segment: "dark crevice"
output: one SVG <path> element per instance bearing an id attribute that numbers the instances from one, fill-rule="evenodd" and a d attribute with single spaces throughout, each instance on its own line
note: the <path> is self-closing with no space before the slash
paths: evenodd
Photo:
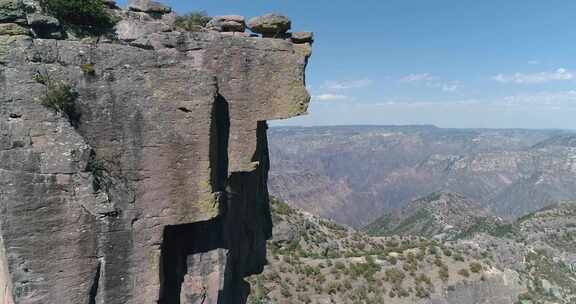
<path id="1" fill-rule="evenodd" d="M 272 227 L 273 227 L 270 208 L 268 190 L 268 174 L 270 167 L 269 151 L 267 133 L 268 129 L 268 125 L 266 121 L 259 121 L 257 131 L 257 146 L 255 154 L 252 159 L 255 161 L 259 161 L 261 168 L 258 184 L 258 189 L 261 193 L 258 197 L 262 199 L 258 206 L 263 215 L 262 219 L 264 221 L 262 226 L 264 230 L 266 238 L 269 239 L 272 237 Z"/>
<path id="2" fill-rule="evenodd" d="M 224 242 L 222 232 L 222 220 L 219 218 L 213 220 L 190 224 L 171 226 L 165 226 L 163 234 L 163 242 L 161 247 L 160 272 L 160 281 L 161 283 L 159 304 L 180 304 L 180 296 L 182 284 L 185 276 L 188 270 L 187 260 L 188 256 L 200 253 L 205 253 L 220 248 L 224 248 Z"/>
<path id="3" fill-rule="evenodd" d="M 106 217 L 112 218 L 116 218 L 120 217 L 121 213 L 121 210 L 114 210 L 114 211 L 99 213 L 101 219 L 102 218 L 108 218 Z"/>
<path id="4" fill-rule="evenodd" d="M 229 105 L 225 98 L 221 95 L 218 95 L 213 108 L 212 113 L 211 138 L 210 149 L 210 160 L 213 167 L 211 181 L 212 179 L 212 192 L 220 192 L 225 191 L 228 175 L 228 146 L 230 127 Z"/>
<path id="5" fill-rule="evenodd" d="M 97 266 L 96 271 L 92 285 L 90 289 L 89 295 L 89 299 L 88 303 L 91 304 L 96 304 L 96 298 L 98 294 L 98 287 L 100 282 L 101 270 L 101 264 L 99 261 Z"/>
<path id="6" fill-rule="evenodd" d="M 14 119 L 18 119 L 22 117 L 22 115 L 20 114 L 11 113 L 10 115 L 9 113 L 9 118 Z"/>
<path id="7" fill-rule="evenodd" d="M 180 107 L 177 109 L 183 112 L 188 113 L 192 112 L 191 110 L 185 107 Z"/>

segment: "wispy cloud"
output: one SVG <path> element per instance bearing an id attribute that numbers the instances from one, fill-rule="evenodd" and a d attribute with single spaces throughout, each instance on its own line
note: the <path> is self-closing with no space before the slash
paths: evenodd
<path id="1" fill-rule="evenodd" d="M 374 103 L 375 106 L 391 106 L 414 107 L 435 107 L 458 106 L 466 106 L 480 104 L 483 102 L 476 99 L 460 99 L 462 100 L 442 101 L 415 100 L 390 100 Z"/>
<path id="2" fill-rule="evenodd" d="M 341 90 L 354 89 L 367 87 L 372 85 L 373 81 L 369 79 L 360 79 L 358 80 L 335 81 L 327 81 L 325 82 L 323 87 L 326 89 L 333 90 Z"/>
<path id="3" fill-rule="evenodd" d="M 551 72 L 526 73 L 504 74 L 499 74 L 492 77 L 491 79 L 501 83 L 530 84 L 538 84 L 556 81 L 562 81 L 573 80 L 575 77 L 573 73 L 563 68 L 560 68 L 555 71 Z"/>
<path id="4" fill-rule="evenodd" d="M 447 81 L 449 82 L 444 82 L 430 83 L 429 85 L 432 87 L 436 87 L 441 89 L 442 91 L 447 92 L 456 92 L 461 86 L 460 82 L 458 81 Z"/>
<path id="5" fill-rule="evenodd" d="M 409 74 L 405 76 L 403 76 L 400 80 L 400 82 L 412 82 L 431 81 L 437 79 L 430 74 L 428 73 L 419 73 L 417 74 Z"/>
<path id="6" fill-rule="evenodd" d="M 566 91 L 547 92 L 549 91 L 525 94 L 519 94 L 507 96 L 503 98 L 503 103 L 510 106 L 519 105 L 531 105 L 554 106 L 569 106 L 573 107 L 576 106 L 576 90 L 570 90 Z"/>
<path id="7" fill-rule="evenodd" d="M 318 101 L 338 101 L 347 100 L 351 99 L 348 96 L 339 94 L 335 94 L 325 93 L 326 94 L 313 95 L 312 98 L 313 100 Z"/>
<path id="8" fill-rule="evenodd" d="M 402 83 L 422 83 L 427 87 L 440 89 L 445 92 L 456 92 L 462 86 L 460 81 L 452 80 L 443 80 L 429 73 L 417 73 L 415 74 L 409 74 L 402 77 L 398 80 Z"/>
<path id="9" fill-rule="evenodd" d="M 527 63 L 530 65 L 538 65 L 542 63 L 538 60 L 529 60 Z"/>
<path id="10" fill-rule="evenodd" d="M 526 93 L 522 93 L 492 98 L 477 98 L 450 100 L 439 100 L 435 101 L 427 100 L 399 99 L 390 99 L 374 103 L 375 106 L 389 106 L 412 107 L 456 107 L 479 106 L 495 108 L 517 108 L 536 107 L 550 109 L 552 108 L 569 110 L 576 109 L 576 90 L 566 90 L 562 91 L 546 91 Z"/>

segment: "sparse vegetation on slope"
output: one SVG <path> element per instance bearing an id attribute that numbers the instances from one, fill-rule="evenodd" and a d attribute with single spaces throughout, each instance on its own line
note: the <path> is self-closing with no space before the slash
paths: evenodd
<path id="1" fill-rule="evenodd" d="M 262 275 L 253 277 L 251 303 L 319 303 L 322 299 L 340 303 L 397 303 L 389 301 L 395 300 L 399 303 L 409 303 L 414 299 L 425 299 L 452 286 L 460 284 L 465 280 L 480 281 L 485 269 L 491 268 L 480 257 L 472 256 L 459 249 L 420 237 L 370 237 L 354 230 L 291 208 L 277 199 L 272 199 L 271 207 L 275 226 L 274 238 L 269 244 L 269 264 Z M 466 279 L 455 274 L 461 269 L 468 269 L 474 267 Z M 460 256 L 455 260 L 449 256 Z"/>
<path id="2" fill-rule="evenodd" d="M 419 236 L 415 232 L 429 233 L 421 228 L 421 220 L 398 221 L 389 217 L 389 223 L 403 223 L 402 230 L 412 232 L 403 236 L 370 237 L 351 229 L 291 208 L 275 198 L 272 208 L 277 237 L 270 242 L 269 265 L 262 276 L 253 277 L 253 288 L 257 288 L 265 301 L 251 303 L 324 303 L 321 301 L 336 303 L 424 303 L 432 297 L 443 297 L 450 303 L 462 303 L 508 299 L 505 303 L 534 304 L 572 304 L 576 299 L 576 272 L 569 266 L 575 262 L 572 257 L 576 255 L 576 203 L 564 203 L 549 207 L 511 223 L 505 223 L 495 218 L 482 214 L 454 234 L 454 238 L 432 240 Z M 445 212 L 437 210 L 429 217 L 436 221 Z M 425 197 L 433 201 L 442 200 L 447 196 L 436 195 Z M 480 295 L 473 290 L 487 288 L 491 291 Z M 416 204 L 422 208 L 428 208 L 429 204 Z M 286 240 L 287 231 L 292 231 L 291 237 Z M 443 208 L 450 208 L 453 204 L 443 204 Z M 409 215 L 420 214 L 417 210 L 413 210 Z M 458 213 L 450 213 L 460 218 Z"/>
<path id="3" fill-rule="evenodd" d="M 98 35 L 109 31 L 118 20 L 108 12 L 101 0 L 40 0 L 40 4 L 43 9 L 60 20 L 65 25 L 81 34 L 85 34 Z"/>
<path id="4" fill-rule="evenodd" d="M 175 23 L 175 26 L 185 31 L 193 32 L 197 32 L 202 30 L 207 24 L 211 19 L 211 17 L 207 15 L 207 13 L 203 11 L 193 11 L 181 16 L 178 16 Z"/>

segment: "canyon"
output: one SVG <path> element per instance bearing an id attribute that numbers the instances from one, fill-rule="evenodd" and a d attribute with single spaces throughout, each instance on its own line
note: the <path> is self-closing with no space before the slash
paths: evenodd
<path id="1" fill-rule="evenodd" d="M 303 128 L 293 127 L 272 127 L 269 135 L 272 167 L 270 182 L 271 193 L 293 206 L 356 228 L 362 228 L 386 213 L 403 207 L 413 201 L 436 192 L 454 192 L 478 203 L 495 215 L 508 220 L 512 220 L 560 201 L 576 199 L 576 148 L 574 139 L 576 135 L 573 131 L 554 130 L 476 129 L 445 129 L 429 126 L 336 126 Z"/>

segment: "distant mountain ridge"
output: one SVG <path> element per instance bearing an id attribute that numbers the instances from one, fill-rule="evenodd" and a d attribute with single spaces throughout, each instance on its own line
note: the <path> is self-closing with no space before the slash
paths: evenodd
<path id="1" fill-rule="evenodd" d="M 490 215 L 489 211 L 483 209 L 481 205 L 466 198 L 460 194 L 448 192 L 436 192 L 408 204 L 402 208 L 386 214 L 367 226 L 363 230 L 372 235 L 383 235 L 418 236 L 441 240 L 448 240 L 453 239 L 482 222 L 503 223 L 499 218 Z"/>
<path id="2" fill-rule="evenodd" d="M 291 205 L 357 228 L 367 225 L 383 214 L 402 207 L 416 199 L 438 191 L 459 193 L 500 217 L 514 219 L 558 201 L 576 199 L 576 150 L 574 146 L 576 133 L 562 130 L 529 130 L 507 129 L 503 130 L 445 129 L 429 126 L 342 126 L 337 127 L 287 128 L 271 128 L 269 133 L 271 157 L 270 189 L 273 194 L 285 200 Z"/>

